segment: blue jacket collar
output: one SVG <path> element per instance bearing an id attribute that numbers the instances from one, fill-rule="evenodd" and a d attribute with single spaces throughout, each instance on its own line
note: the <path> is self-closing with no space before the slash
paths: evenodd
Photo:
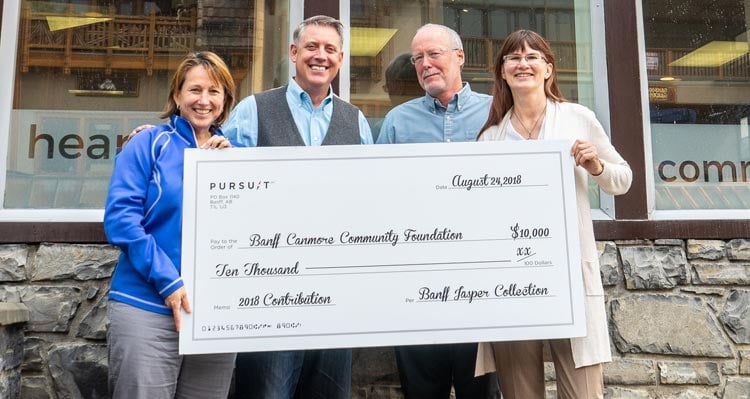
<path id="1" fill-rule="evenodd" d="M 172 129 L 182 138 L 186 140 L 194 146 L 197 146 L 194 129 L 188 120 L 176 114 L 172 114 L 169 118 L 169 124 Z M 214 125 L 211 130 L 214 135 L 224 136 L 220 128 Z"/>

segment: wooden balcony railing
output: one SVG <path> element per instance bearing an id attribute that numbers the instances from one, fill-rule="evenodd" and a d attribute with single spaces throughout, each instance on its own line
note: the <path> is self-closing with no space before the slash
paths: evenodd
<path id="1" fill-rule="evenodd" d="M 747 80 L 750 76 L 750 54 L 746 53 L 722 65 L 713 67 L 684 66 L 678 67 L 669 65 L 693 51 L 695 49 L 662 48 L 651 48 L 646 50 L 647 69 L 648 77 L 658 79 L 664 77 L 671 77 L 684 80 Z"/>
<path id="2" fill-rule="evenodd" d="M 712 67 L 698 67 L 694 66 L 674 67 L 669 65 L 674 61 L 695 50 L 693 49 L 658 48 L 658 49 L 646 49 L 647 61 L 647 70 L 649 78 L 659 78 L 667 76 L 685 80 L 747 80 L 750 76 L 750 53 L 746 53 L 720 66 Z M 483 70 L 490 71 L 493 67 L 496 55 L 500 48 L 503 40 L 479 37 L 463 37 L 466 58 L 465 67 L 470 70 Z M 550 41 L 550 45 L 556 56 L 557 70 L 561 72 L 580 72 L 576 64 L 591 65 L 587 60 L 577 60 L 576 57 L 589 56 L 585 54 L 577 54 L 574 42 L 562 41 Z"/>
<path id="3" fill-rule="evenodd" d="M 175 66 L 170 65 L 170 56 L 175 53 L 184 54 L 192 50 L 195 45 L 195 17 L 177 17 L 117 15 L 113 13 L 93 16 L 70 13 L 33 12 L 29 7 L 23 11 L 21 26 L 20 67 L 22 72 L 27 72 L 31 66 L 52 67 L 62 67 L 65 74 L 69 74 L 73 68 L 99 68 L 110 74 L 113 69 L 145 69 L 150 77 L 154 69 L 168 69 Z M 50 28 L 58 25 L 58 29 Z"/>

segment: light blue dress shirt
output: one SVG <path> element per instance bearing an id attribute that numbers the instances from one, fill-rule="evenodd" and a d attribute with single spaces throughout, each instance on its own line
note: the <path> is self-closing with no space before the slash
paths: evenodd
<path id="1" fill-rule="evenodd" d="M 411 100 L 397 106 L 387 113 L 384 120 L 377 140 L 377 144 L 392 143 L 463 142 L 468 141 L 475 141 L 482 127 L 488 118 L 492 97 L 485 94 L 473 92 L 469 84 L 465 83 L 463 88 L 453 96 L 446 108 L 436 99 L 427 94 L 423 97 Z"/>
<path id="2" fill-rule="evenodd" d="M 333 91 L 329 89 L 329 94 L 318 107 L 314 108 L 310 97 L 292 78 L 289 82 L 286 92 L 286 98 L 294 120 L 301 137 L 307 146 L 321 146 L 330 124 L 333 108 Z M 258 118 L 257 105 L 254 95 L 245 98 L 237 104 L 230 114 L 229 119 L 221 127 L 226 137 L 244 146 L 253 147 L 257 146 L 258 138 Z M 361 111 L 358 111 L 358 119 L 360 140 L 361 144 L 372 144 L 373 140 L 371 131 L 366 119 Z"/>

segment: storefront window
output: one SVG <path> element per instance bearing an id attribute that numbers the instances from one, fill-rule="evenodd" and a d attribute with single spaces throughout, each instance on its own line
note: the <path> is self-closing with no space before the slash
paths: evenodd
<path id="1" fill-rule="evenodd" d="M 655 184 L 655 206 L 657 210 L 725 210 L 750 208 L 750 143 L 748 125 L 750 114 L 750 56 L 748 52 L 750 21 L 750 0 L 720 0 L 711 2 L 710 8 L 705 1 L 691 0 L 643 0 L 643 6 L 653 161 L 653 169 Z"/>
<path id="2" fill-rule="evenodd" d="M 296 24 L 304 2 L 297 0 L 154 0 L 60 0 L 40 1 L 22 0 L 13 7 L 7 7 L 3 27 L 3 56 L 15 58 L 14 69 L 2 71 L 10 96 L 7 117 L 0 113 L 0 143 L 7 144 L 0 154 L 6 155 L 0 177 L 3 210 L 25 210 L 102 209 L 115 154 L 132 127 L 147 123 L 159 123 L 157 116 L 165 103 L 169 79 L 178 62 L 189 50 L 215 50 L 229 64 L 238 85 L 237 99 L 287 82 L 289 75 L 288 45 L 290 19 Z M 492 88 L 492 68 L 496 52 L 508 33 L 520 28 L 536 30 L 549 40 L 558 58 L 558 75 L 564 95 L 570 100 L 597 110 L 594 97 L 594 69 L 590 2 L 586 0 L 403 1 L 377 0 L 343 0 L 350 7 L 344 21 L 350 30 L 348 64 L 339 78 L 344 96 L 363 110 L 377 136 L 381 120 L 392 107 L 408 99 L 423 95 L 414 75 L 401 74 L 395 79 L 386 79 L 386 70 L 391 62 L 410 53 L 410 40 L 418 27 L 429 22 L 445 24 L 456 30 L 463 38 L 466 56 L 463 77 L 475 91 L 489 93 Z M 591 187 L 592 207 L 600 208 L 598 189 Z"/>
<path id="3" fill-rule="evenodd" d="M 17 32 L 17 48 L 10 127 L 3 143 L 7 148 L 3 209 L 102 209 L 115 155 L 125 136 L 136 126 L 147 123 L 163 123 L 157 118 L 167 98 L 169 81 L 177 65 L 188 52 L 208 49 L 219 54 L 229 66 L 238 87 L 237 99 L 284 83 L 288 80 L 289 1 L 204 0 L 157 1 L 61 0 L 35 1 L 21 0 L 18 9 Z M 9 29 L 7 21 L 2 28 Z"/>
<path id="4" fill-rule="evenodd" d="M 439 23 L 451 27 L 462 37 L 466 59 L 462 78 L 471 84 L 472 90 L 491 94 L 493 80 L 492 73 L 495 56 L 505 38 L 516 29 L 532 29 L 547 39 L 556 55 L 559 84 L 567 99 L 594 108 L 591 14 L 588 1 L 574 0 L 499 0 L 478 2 L 461 0 L 423 2 L 425 1 L 352 0 L 350 4 L 352 33 L 351 56 L 351 102 L 360 107 L 371 122 L 374 136 L 378 134 L 381 121 L 391 108 L 409 99 L 425 94 L 416 81 L 415 73 L 389 73 L 388 67 L 391 63 L 408 68 L 413 67 L 407 62 L 399 62 L 398 57 L 409 58 L 411 40 L 417 29 L 425 23 Z M 590 192 L 592 207 L 600 208 L 599 190 L 592 184 Z M 395 75 L 399 79 L 388 79 Z"/>

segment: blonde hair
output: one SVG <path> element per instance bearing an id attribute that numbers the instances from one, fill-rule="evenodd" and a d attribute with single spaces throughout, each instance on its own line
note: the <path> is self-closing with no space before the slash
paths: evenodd
<path id="1" fill-rule="evenodd" d="M 163 111 L 159 116 L 162 118 L 167 118 L 174 114 L 180 115 L 180 111 L 174 99 L 181 89 L 185 81 L 188 71 L 197 66 L 203 66 L 207 72 L 212 81 L 223 88 L 224 92 L 224 105 L 221 113 L 214 122 L 214 126 L 219 126 L 227 119 L 235 101 L 235 93 L 236 87 L 234 81 L 228 68 L 222 59 L 214 53 L 209 51 L 202 51 L 189 54 L 179 65 L 172 78 L 170 85 L 169 95 Z"/>

